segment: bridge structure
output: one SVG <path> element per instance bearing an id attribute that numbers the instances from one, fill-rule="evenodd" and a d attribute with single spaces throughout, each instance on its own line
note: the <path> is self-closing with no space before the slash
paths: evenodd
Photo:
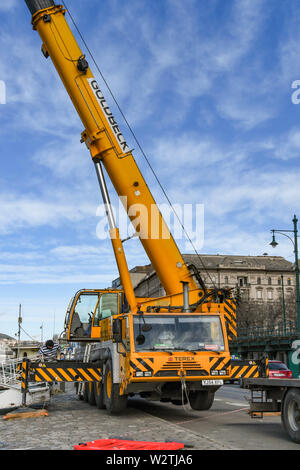
<path id="1" fill-rule="evenodd" d="M 279 360 L 284 362 L 292 372 L 294 378 L 298 378 L 299 374 L 299 367 L 292 359 L 296 346 L 295 341 L 299 339 L 299 333 L 296 321 L 288 321 L 284 323 L 270 323 L 264 326 L 252 325 L 248 327 L 237 327 L 237 336 L 232 340 L 230 348 L 232 356 L 255 359 L 261 358 L 264 354 L 271 360 Z"/>

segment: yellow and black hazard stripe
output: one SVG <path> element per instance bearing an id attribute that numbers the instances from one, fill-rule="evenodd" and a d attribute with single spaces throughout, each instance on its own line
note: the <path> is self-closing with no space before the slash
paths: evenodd
<path id="1" fill-rule="evenodd" d="M 21 383 L 21 388 L 23 392 L 27 390 L 28 384 L 28 361 L 26 360 L 22 362 Z"/>
<path id="2" fill-rule="evenodd" d="M 259 377 L 259 365 L 254 361 L 249 360 L 245 361 L 241 360 L 235 360 L 230 364 L 232 365 L 231 370 L 231 379 L 248 378 L 255 378 Z"/>
<path id="3" fill-rule="evenodd" d="M 229 333 L 228 338 L 230 340 L 237 336 L 237 312 L 236 314 L 237 307 L 236 300 L 234 299 L 225 299 L 224 302 L 224 315 L 226 322 L 228 326 Z"/>
<path id="4" fill-rule="evenodd" d="M 101 381 L 101 369 L 92 364 L 87 363 L 74 366 L 70 366 L 62 362 L 58 363 L 52 363 L 54 364 L 47 363 L 42 365 L 30 365 L 31 372 L 34 377 L 34 381 L 39 382 L 90 382 Z"/>
<path id="5" fill-rule="evenodd" d="M 214 371 L 225 371 L 226 375 L 229 368 L 230 368 L 231 358 L 225 357 L 218 357 L 214 356 L 209 358 L 209 363 L 210 375 L 214 375 Z"/>
<path id="6" fill-rule="evenodd" d="M 135 372 L 149 372 L 153 373 L 153 365 L 154 359 L 152 358 L 132 358 L 130 362 L 130 366 L 133 370 Z"/>
<path id="7" fill-rule="evenodd" d="M 269 361 L 267 357 L 265 360 L 265 375 L 268 379 L 269 375 Z"/>

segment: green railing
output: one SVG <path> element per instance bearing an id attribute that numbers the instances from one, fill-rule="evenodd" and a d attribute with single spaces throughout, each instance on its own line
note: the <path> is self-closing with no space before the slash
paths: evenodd
<path id="1" fill-rule="evenodd" d="M 251 340 L 267 338 L 277 338 L 281 337 L 288 338 L 297 337 L 298 331 L 296 322 L 289 321 L 285 324 L 281 323 L 275 324 L 271 324 L 264 326 L 252 325 L 248 327 L 242 327 L 238 328 L 237 335 L 237 340 Z"/>

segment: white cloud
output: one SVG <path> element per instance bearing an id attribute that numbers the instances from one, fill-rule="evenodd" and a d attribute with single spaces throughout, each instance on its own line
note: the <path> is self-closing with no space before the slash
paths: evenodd
<path id="1" fill-rule="evenodd" d="M 85 183 L 86 179 L 90 176 L 91 170 L 94 172 L 92 160 L 90 154 L 85 145 L 80 144 L 80 136 L 71 134 L 67 138 L 61 139 L 54 139 L 47 143 L 40 149 L 33 154 L 33 162 L 47 168 L 47 172 L 51 171 L 51 174 L 55 176 L 56 178 L 68 180 L 70 186 L 73 186 L 76 181 L 80 180 L 81 185 Z"/>
<path id="2" fill-rule="evenodd" d="M 107 240 L 107 243 L 99 242 L 98 246 L 83 245 L 65 246 L 59 246 L 53 249 L 49 252 L 54 256 L 59 258 L 80 261 L 93 260 L 95 264 L 99 264 L 99 257 L 103 262 L 103 257 L 108 255 L 112 257 L 112 249 L 110 244 L 110 240 Z"/>
<path id="3" fill-rule="evenodd" d="M 0 193 L 0 203 L 1 207 L 0 218 L 0 233 L 4 234 L 7 233 L 15 232 L 21 228 L 28 228 L 46 226 L 56 227 L 66 222 L 78 222 L 95 213 L 94 208 L 88 205 L 64 204 L 62 200 L 58 201 L 55 197 L 52 201 L 47 200 L 43 200 L 38 196 L 31 196 L 19 195 L 12 193 Z"/>
<path id="4" fill-rule="evenodd" d="M 103 287 L 111 284 L 112 276 L 112 272 L 109 270 L 96 270 L 97 266 L 96 264 L 92 266 L 79 264 L 56 265 L 41 264 L 27 264 L 23 265 L 19 264 L 0 264 L 0 284 L 81 284 L 84 286 L 90 284 L 98 285 Z"/>
<path id="5" fill-rule="evenodd" d="M 273 138 L 273 141 L 269 143 L 272 151 L 273 149 L 273 154 L 278 158 L 283 160 L 287 160 L 297 158 L 299 158 L 300 154 L 300 128 L 295 127 L 288 132 L 281 136 Z"/>

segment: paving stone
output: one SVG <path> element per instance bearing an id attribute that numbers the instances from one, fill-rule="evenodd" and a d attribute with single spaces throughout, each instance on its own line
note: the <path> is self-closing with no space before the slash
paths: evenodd
<path id="1" fill-rule="evenodd" d="M 20 449 L 53 450 L 57 449 L 66 450 L 72 450 L 73 446 L 81 442 L 87 442 L 92 440 L 109 438 L 115 436 L 126 439 L 140 440 L 162 442 L 166 440 L 180 442 L 184 441 L 194 445 L 193 449 L 211 450 L 234 449 L 234 447 L 226 446 L 208 436 L 190 431 L 178 425 L 172 424 L 146 413 L 142 410 L 129 407 L 121 416 L 111 416 L 104 410 L 100 410 L 77 398 L 73 387 L 69 385 L 66 389 L 66 393 L 53 396 L 48 407 L 49 416 L 19 420 L 4 421 L 0 416 L 0 433 L 4 446 L 0 446 L 1 450 Z"/>

